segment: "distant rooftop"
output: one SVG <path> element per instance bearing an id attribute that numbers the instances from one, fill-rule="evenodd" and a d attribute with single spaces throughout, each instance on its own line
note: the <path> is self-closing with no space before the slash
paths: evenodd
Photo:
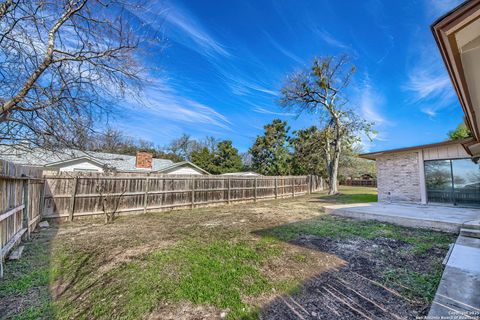
<path id="1" fill-rule="evenodd" d="M 40 148 L 35 148 L 27 150 L 21 150 L 7 146 L 0 146 L 0 158 L 12 162 L 24 165 L 39 167 L 44 167 L 53 164 L 80 158 L 89 158 L 109 168 L 115 169 L 119 171 L 153 171 L 162 170 L 175 164 L 171 160 L 165 159 L 153 158 L 152 163 L 152 169 L 147 169 L 135 168 L 136 156 L 90 151 L 83 151 L 72 149 L 65 149 L 54 152 Z"/>

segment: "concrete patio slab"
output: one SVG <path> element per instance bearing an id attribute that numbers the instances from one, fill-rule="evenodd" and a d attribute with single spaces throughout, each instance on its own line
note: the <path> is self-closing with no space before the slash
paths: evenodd
<path id="1" fill-rule="evenodd" d="M 467 237 L 460 235 L 457 240 L 450 255 L 442 276 L 442 277 L 429 313 L 429 319 L 480 319 L 480 239 Z"/>
<path id="2" fill-rule="evenodd" d="M 360 204 L 329 205 L 323 207 L 326 213 L 335 215 L 367 220 L 373 220 L 411 227 L 427 228 L 442 231 L 458 233 L 464 224 L 475 224 L 475 221 L 480 219 L 480 209 L 472 208 L 462 208 L 446 206 L 421 205 L 407 204 L 374 203 L 364 203 Z"/>

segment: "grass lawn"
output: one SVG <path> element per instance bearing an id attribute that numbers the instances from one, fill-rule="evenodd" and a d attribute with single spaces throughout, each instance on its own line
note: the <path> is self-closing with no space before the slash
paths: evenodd
<path id="1" fill-rule="evenodd" d="M 332 202 L 349 204 L 350 203 L 356 203 L 377 202 L 378 198 L 376 188 L 356 187 L 342 186 L 339 191 L 339 194 L 332 196 L 326 195 L 318 196 L 319 200 L 326 202 Z"/>
<path id="2" fill-rule="evenodd" d="M 13 319 L 188 319 L 204 318 L 255 319 L 261 314 L 264 319 L 286 318 L 291 308 L 328 318 L 334 315 L 349 316 L 368 313 L 377 315 L 387 311 L 406 318 L 425 313 L 432 299 L 442 272 L 441 261 L 454 238 L 451 234 L 400 227 L 382 223 L 359 221 L 325 215 L 319 208 L 327 202 L 350 203 L 376 201 L 375 188 L 344 187 L 336 197 L 318 193 L 297 198 L 227 206 L 119 217 L 113 224 L 104 225 L 101 220 L 84 220 L 54 226 L 36 233 L 33 240 L 27 244 L 21 261 L 6 263 L 6 277 L 0 281 L 0 316 Z M 353 309 L 343 303 L 357 294 L 367 299 Z M 308 302 L 316 300 L 316 308 Z"/>

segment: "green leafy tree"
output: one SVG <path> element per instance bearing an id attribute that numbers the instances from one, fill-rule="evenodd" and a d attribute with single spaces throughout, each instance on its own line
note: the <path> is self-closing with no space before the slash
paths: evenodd
<path id="1" fill-rule="evenodd" d="M 219 174 L 231 172 L 236 172 L 241 171 L 243 167 L 242 160 L 238 153 L 237 149 L 233 147 L 231 140 L 226 140 L 218 143 L 215 151 L 213 159 L 214 173 Z"/>
<path id="2" fill-rule="evenodd" d="M 371 131 L 372 124 L 359 117 L 357 113 L 348 106 L 347 88 L 355 71 L 355 67 L 349 63 L 347 57 L 343 56 L 338 58 L 330 57 L 315 59 L 311 68 L 302 72 L 298 72 L 290 76 L 281 91 L 282 96 L 280 102 L 283 107 L 295 110 L 299 115 L 305 112 L 318 117 L 322 130 L 322 148 L 318 151 L 323 153 L 326 162 L 327 174 L 329 182 L 329 194 L 336 194 L 338 190 L 338 170 L 344 142 L 353 143 L 362 132 L 368 136 Z"/>
<path id="3" fill-rule="evenodd" d="M 326 169 L 325 160 L 322 154 L 318 151 L 322 146 L 322 133 L 315 125 L 308 128 L 299 130 L 293 132 L 294 136 L 289 139 L 289 142 L 293 149 L 292 160 L 292 174 L 301 175 L 313 174 L 322 176 L 326 176 Z"/>
<path id="4" fill-rule="evenodd" d="M 204 148 L 194 151 L 190 154 L 190 158 L 193 163 L 203 169 L 211 173 L 215 173 L 212 171 L 215 171 L 215 167 L 213 161 L 214 156 L 209 150 L 206 146 Z"/>
<path id="5" fill-rule="evenodd" d="M 287 175 L 291 173 L 291 168 L 290 164 L 291 156 L 289 152 L 287 139 L 289 128 L 286 121 L 282 121 L 279 119 L 275 119 L 272 123 L 264 126 L 264 135 L 257 137 L 254 144 L 249 150 L 252 157 L 252 168 L 257 172 L 266 175 Z"/>
<path id="6" fill-rule="evenodd" d="M 463 123 L 460 123 L 455 130 L 449 132 L 448 135 L 449 139 L 452 140 L 458 140 L 465 139 L 473 136 L 472 135 L 472 134 L 468 127 Z"/>
<path id="7" fill-rule="evenodd" d="M 238 153 L 238 149 L 234 148 L 231 140 L 219 141 L 215 146 L 205 147 L 199 150 L 192 151 L 190 155 L 191 161 L 203 169 L 213 174 L 218 174 L 241 171 L 243 167 L 242 160 Z"/>

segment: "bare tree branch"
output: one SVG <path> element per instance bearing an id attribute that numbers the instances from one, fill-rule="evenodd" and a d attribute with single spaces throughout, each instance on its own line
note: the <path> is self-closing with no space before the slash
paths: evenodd
<path id="1" fill-rule="evenodd" d="M 146 32 L 135 32 L 142 27 L 133 14 L 131 4 L 126 0 L 12 0 L 0 2 L 0 145 L 24 141 L 36 146 L 51 148 L 65 146 L 82 147 L 75 144 L 75 133 L 87 127 L 90 128 L 113 112 L 111 101 L 118 101 L 128 94 L 134 96 L 140 92 L 145 74 L 139 59 L 140 36 L 146 36 Z M 134 5 L 137 14 L 142 10 L 142 6 Z M 150 34 L 149 41 L 159 38 Z"/>

